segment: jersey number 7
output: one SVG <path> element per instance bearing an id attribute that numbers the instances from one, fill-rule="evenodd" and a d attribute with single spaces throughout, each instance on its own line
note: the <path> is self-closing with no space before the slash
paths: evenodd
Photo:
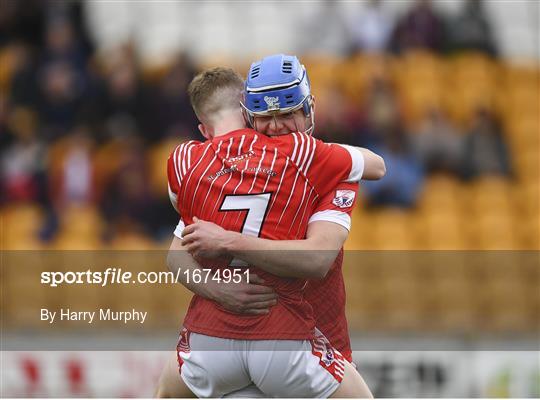
<path id="1" fill-rule="evenodd" d="M 226 195 L 220 207 L 219 211 L 248 211 L 244 219 L 241 230 L 242 234 L 258 237 L 268 210 L 268 207 L 272 193 L 268 192 L 269 193 L 253 194 Z"/>

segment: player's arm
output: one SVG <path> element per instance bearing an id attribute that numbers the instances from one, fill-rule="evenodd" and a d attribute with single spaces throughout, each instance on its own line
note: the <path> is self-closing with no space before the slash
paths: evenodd
<path id="1" fill-rule="evenodd" d="M 310 218 L 306 238 L 302 240 L 269 240 L 228 231 L 212 223 L 198 220 L 183 231 L 187 250 L 196 254 L 201 253 L 210 258 L 217 258 L 230 255 L 277 275 L 287 277 L 320 278 L 327 273 L 348 235 L 351 225 L 351 214 L 354 207 L 358 188 L 358 183 L 341 183 L 320 199 Z"/>
<path id="2" fill-rule="evenodd" d="M 291 160 L 308 179 L 320 194 L 325 194 L 324 187 L 331 188 L 337 186 L 339 182 L 358 183 L 361 179 L 368 180 L 379 180 L 386 174 L 385 160 L 377 154 L 365 148 L 342 144 L 332 143 L 327 143 L 306 134 L 296 132 L 286 135 L 272 137 L 276 143 L 276 147 L 286 149 L 287 153 Z"/>
<path id="3" fill-rule="evenodd" d="M 336 168 L 342 171 L 345 165 L 345 169 L 350 168 L 349 175 L 342 180 L 349 182 L 358 182 L 360 179 L 365 180 L 378 180 L 384 177 L 386 173 L 386 168 L 384 160 L 381 156 L 366 148 L 334 143 L 328 144 L 320 142 L 324 147 L 329 156 L 329 163 L 319 164 L 329 169 L 329 171 Z"/>
<path id="4" fill-rule="evenodd" d="M 383 158 L 377 154 L 365 148 L 359 147 L 352 147 L 361 153 L 364 161 L 364 169 L 362 174 L 361 179 L 366 180 L 377 180 L 381 179 L 385 176 L 386 172 L 386 168 L 385 163 Z"/>
<path id="5" fill-rule="evenodd" d="M 199 276 L 205 276 L 201 267 L 195 259 L 188 252 L 182 244 L 182 240 L 175 236 L 171 244 L 167 259 L 167 265 L 170 271 L 174 273 L 178 278 L 183 286 L 192 292 L 203 297 L 214 301 L 218 303 L 228 310 L 239 313 L 259 315 L 268 313 L 270 307 L 274 306 L 277 302 L 277 296 L 273 290 L 269 287 L 262 285 L 262 279 L 250 273 L 250 282 L 230 283 L 217 282 L 212 280 L 195 283 L 187 277 L 193 275 L 198 269 L 200 272 Z M 180 273 L 177 273 L 180 268 Z"/>
<path id="6" fill-rule="evenodd" d="M 190 253 L 207 258 L 215 258 L 229 255 L 247 262 L 277 276 L 304 278 L 308 279 L 322 278 L 326 275 L 349 234 L 347 229 L 335 223 L 326 221 L 317 221 L 309 224 L 305 240 L 271 240 L 245 235 L 232 231 L 228 231 L 211 222 L 196 220 L 196 222 L 185 228 L 183 232 L 183 244 Z"/>

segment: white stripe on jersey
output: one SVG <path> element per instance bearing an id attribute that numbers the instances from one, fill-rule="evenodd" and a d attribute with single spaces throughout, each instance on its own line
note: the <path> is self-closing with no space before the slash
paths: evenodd
<path id="1" fill-rule="evenodd" d="M 275 193 L 274 197 L 270 206 L 268 210 L 268 214 L 269 214 L 278 196 L 285 174 L 289 162 L 289 158 L 287 156 L 285 166 L 282 172 L 282 176 L 279 183 L 278 187 Z"/>
<path id="2" fill-rule="evenodd" d="M 189 170 L 191 163 L 191 152 L 194 146 L 195 146 L 194 141 L 189 141 L 183 151 L 184 154 L 182 156 L 183 162 L 185 162 L 184 170 L 183 174 L 184 174 Z"/>
<path id="3" fill-rule="evenodd" d="M 177 146 L 173 154 L 173 164 L 177 180 L 178 186 L 180 186 L 181 180 L 180 181 L 180 176 L 177 164 L 177 155 L 180 146 Z"/>
<path id="4" fill-rule="evenodd" d="M 186 145 L 188 143 L 184 143 L 181 148 L 179 152 L 179 160 L 181 160 L 181 169 L 181 175 L 184 176 L 186 172 L 187 168 L 186 163 L 185 151 Z"/>
<path id="5" fill-rule="evenodd" d="M 240 180 L 238 184 L 235 188 L 233 192 L 234 195 L 241 184 L 242 184 L 244 175 L 244 170 L 247 169 L 247 168 L 249 164 L 250 158 L 247 158 L 243 170 L 241 171 L 241 175 Z M 257 135 L 256 137 L 255 135 L 254 139 L 251 144 L 249 149 L 252 150 L 254 144 L 258 139 Z M 234 224 L 235 225 L 237 224 L 239 217 L 240 219 L 240 214 L 238 214 L 237 218 Z"/>
<path id="6" fill-rule="evenodd" d="M 259 163 L 255 172 L 254 178 L 251 186 L 248 192 L 248 194 L 250 194 L 254 187 L 255 182 L 257 178 L 258 172 L 261 167 L 263 161 L 266 155 L 266 146 L 263 147 L 263 152 Z"/>
<path id="7" fill-rule="evenodd" d="M 253 150 L 253 146 L 256 142 L 258 140 L 258 136 L 254 136 L 254 140 L 252 142 L 250 146 L 249 151 L 252 151 Z"/>
<path id="8" fill-rule="evenodd" d="M 291 157 L 291 161 L 293 162 L 295 161 L 296 153 L 298 145 L 298 140 L 296 135 L 297 134 L 293 132 L 292 134 L 294 141 L 294 146 L 293 151 Z"/>
<path id="9" fill-rule="evenodd" d="M 305 182 L 302 197 L 300 204 L 303 204 L 305 196 L 308 183 L 307 179 L 305 179 Z M 289 234 L 293 226 L 297 216 L 300 211 L 300 207 L 298 207 L 297 212 L 296 212 L 294 217 L 289 228 L 288 233 Z"/>
<path id="10" fill-rule="evenodd" d="M 202 205 L 201 208 L 201 216 L 203 212 L 205 204 L 207 200 L 213 186 L 215 182 L 220 176 L 216 176 L 212 181 L 210 185 Z M 225 160 L 229 158 L 230 153 L 230 149 L 232 145 L 233 141 L 233 138 L 230 138 L 228 147 L 227 148 L 227 152 L 225 157 L 223 158 L 222 165 L 221 169 L 223 170 L 225 166 Z M 220 141 L 219 146 L 221 146 L 222 142 L 221 143 Z M 216 154 L 219 154 L 219 149 L 218 151 Z"/>
<path id="11" fill-rule="evenodd" d="M 304 205 L 301 217 L 299 221 L 298 228 L 296 234 L 297 236 L 299 231 L 300 226 L 302 226 L 302 222 L 304 219 L 305 213 L 307 209 L 308 205 L 308 202 L 311 197 L 312 193 L 313 193 L 314 189 L 312 186 L 311 189 L 307 197 L 307 200 L 305 204 Z M 316 195 L 315 193 L 315 197 L 318 197 L 317 193 Z M 313 202 L 312 200 L 311 205 Z"/>
<path id="12" fill-rule="evenodd" d="M 274 151 L 274 157 L 271 164 L 270 171 L 273 171 L 273 166 L 274 168 L 275 161 L 277 157 L 277 148 L 275 148 Z M 267 178 L 266 182 L 263 189 L 263 193 L 264 193 L 271 177 L 270 173 Z"/>
<path id="13" fill-rule="evenodd" d="M 352 164 L 350 173 L 348 178 L 345 182 L 358 182 L 362 177 L 364 169 L 364 159 L 363 155 L 360 150 L 352 146 L 339 144 L 335 144 L 344 148 L 348 151 L 350 155 L 352 160 Z"/>
<path id="14" fill-rule="evenodd" d="M 193 209 L 194 203 L 198 189 L 203 179 L 210 168 L 213 164 L 217 157 L 220 150 L 220 148 L 223 142 L 219 142 L 218 148 L 215 152 L 214 156 L 204 171 L 201 175 L 199 179 L 194 192 L 193 191 L 192 199 L 192 203 L 190 209 L 190 214 L 193 215 Z"/>
<path id="15" fill-rule="evenodd" d="M 249 163 L 250 159 L 248 158 L 247 158 L 243 169 L 241 172 L 241 176 L 240 180 L 238 184 L 235 188 L 233 192 L 234 195 L 241 184 L 243 180 L 244 171 L 247 167 Z M 257 140 L 257 136 L 255 136 L 250 146 L 250 150 L 251 149 L 253 145 Z"/>
<path id="16" fill-rule="evenodd" d="M 192 151 L 195 146 L 195 144 L 193 144 L 189 147 L 188 156 L 187 167 L 188 169 L 191 164 L 191 157 Z"/>
<path id="17" fill-rule="evenodd" d="M 308 223 L 309 224 L 316 221 L 326 221 L 335 223 L 342 226 L 350 232 L 351 224 L 351 217 L 346 212 L 335 210 L 324 210 L 315 213 L 309 218 Z"/>
<path id="18" fill-rule="evenodd" d="M 297 170 L 297 171 L 293 185 L 289 196 L 286 204 L 282 212 L 277 224 L 276 223 L 275 230 L 276 230 L 280 223 L 288 206 L 293 195 L 297 180 L 300 173 L 300 170 Z"/>
<path id="19" fill-rule="evenodd" d="M 205 151 L 204 151 L 202 156 L 199 159 L 199 160 L 191 170 L 189 175 L 187 179 L 186 180 L 185 185 L 186 189 L 188 186 L 187 186 L 194 172 L 205 157 L 207 152 L 211 147 L 210 144 L 207 144 L 206 147 Z M 187 190 L 184 190 L 184 193 L 182 199 L 182 203 L 184 203 Z"/>
<path id="20" fill-rule="evenodd" d="M 302 159 L 304 152 L 305 139 L 303 135 L 299 134 L 298 134 L 300 141 L 301 142 L 299 151 L 297 156 L 294 162 L 298 168 L 300 164 L 300 160 Z"/>
<path id="21" fill-rule="evenodd" d="M 240 143 L 238 149 L 238 154 L 237 154 L 238 156 L 241 155 L 241 152 L 243 144 L 245 139 L 245 135 L 242 135 Z"/>
<path id="22" fill-rule="evenodd" d="M 316 152 L 316 147 L 317 143 L 315 139 L 311 137 L 310 138 L 312 141 L 313 146 L 309 160 L 308 160 L 304 170 L 305 170 L 305 174 L 307 177 L 308 172 L 312 162 L 314 156 Z"/>
<path id="23" fill-rule="evenodd" d="M 313 199 L 309 205 L 309 206 L 313 211 L 313 204 L 319 197 L 319 196 L 316 192 L 315 195 Z M 304 212 L 303 212 L 301 221 L 303 220 L 305 212 L 306 211 L 308 207 L 306 201 Z M 300 230 L 301 224 L 299 224 L 298 227 L 296 234 L 296 236 L 297 238 Z M 313 186 L 311 190 L 312 192 L 314 189 L 314 187 Z M 311 194 L 311 192 L 310 191 L 310 196 Z M 309 195 L 308 198 L 309 200 Z M 308 223 L 309 225 L 309 220 Z"/>
<path id="24" fill-rule="evenodd" d="M 183 160 L 183 153 L 186 143 L 182 143 L 184 144 L 181 144 L 177 155 L 177 161 L 178 169 L 181 181 L 184 178 L 185 172 L 182 165 L 184 161 Z"/>
<path id="25" fill-rule="evenodd" d="M 309 136 L 306 141 L 306 149 L 304 157 L 299 167 L 303 174 L 305 175 L 305 171 L 304 168 L 308 158 L 309 158 L 310 154 L 310 147 L 311 141 Z"/>

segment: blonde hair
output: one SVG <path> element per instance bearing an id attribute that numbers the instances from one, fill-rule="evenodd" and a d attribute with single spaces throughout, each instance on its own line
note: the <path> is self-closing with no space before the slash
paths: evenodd
<path id="1" fill-rule="evenodd" d="M 191 104 L 196 115 L 201 122 L 207 124 L 212 124 L 215 119 L 216 114 L 224 110 L 233 109 L 240 107 L 241 94 L 244 87 L 244 82 L 240 75 L 231 68 L 217 67 L 205 70 L 196 75 L 189 85 L 188 92 Z"/>

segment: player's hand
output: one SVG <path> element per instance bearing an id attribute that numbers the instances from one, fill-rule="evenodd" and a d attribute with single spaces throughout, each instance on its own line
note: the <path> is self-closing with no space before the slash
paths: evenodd
<path id="1" fill-rule="evenodd" d="M 271 287 L 261 285 L 265 282 L 261 278 L 253 274 L 249 274 L 250 284 L 244 281 L 240 283 L 215 283 L 211 291 L 213 300 L 220 304 L 225 309 L 238 314 L 263 315 L 268 314 L 271 308 L 277 304 L 278 297 Z"/>
<path id="2" fill-rule="evenodd" d="M 182 233 L 182 244 L 193 257 L 207 259 L 216 259 L 223 258 L 229 255 L 227 251 L 228 246 L 235 232 L 227 231 L 218 225 L 211 222 L 201 220 L 195 217 L 193 217 L 194 222 L 186 227 Z"/>

